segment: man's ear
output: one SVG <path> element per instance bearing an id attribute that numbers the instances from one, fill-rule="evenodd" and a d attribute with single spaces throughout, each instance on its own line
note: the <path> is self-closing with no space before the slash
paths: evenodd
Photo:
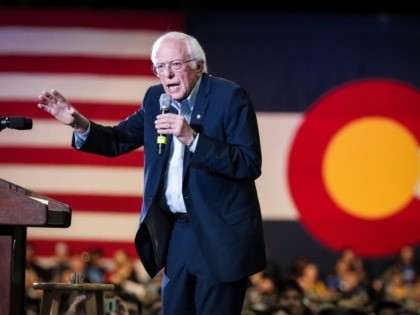
<path id="1" fill-rule="evenodd" d="M 200 60 L 196 62 L 196 69 L 198 74 L 201 74 L 203 70 L 204 66 L 204 64 L 202 60 Z"/>

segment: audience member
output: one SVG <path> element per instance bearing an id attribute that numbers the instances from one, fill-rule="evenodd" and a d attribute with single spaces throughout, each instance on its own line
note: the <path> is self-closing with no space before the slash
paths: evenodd
<path id="1" fill-rule="evenodd" d="M 65 270 L 69 268 L 70 259 L 69 254 L 69 249 L 67 244 L 63 242 L 57 242 L 54 247 L 54 254 L 52 260 L 52 266 L 53 264 L 52 271 L 52 281 L 55 282 L 60 282 L 61 276 L 64 270 Z"/>
<path id="2" fill-rule="evenodd" d="M 26 245 L 26 269 L 29 270 L 33 270 L 36 275 L 37 275 L 38 281 L 44 282 L 52 280 L 51 279 L 51 271 L 50 269 L 43 266 L 42 265 L 39 261 L 37 254 L 37 250 L 34 244 L 29 242 Z"/>
<path id="3" fill-rule="evenodd" d="M 142 301 L 146 293 L 146 284 L 140 283 L 136 277 L 133 260 L 124 249 L 120 249 L 115 251 L 112 259 L 113 263 L 112 269 L 108 271 L 106 277 L 107 282 L 113 283 L 115 286 L 115 291 L 116 295 L 122 298 L 125 302 L 129 303 L 134 304 L 137 309 L 140 310 L 142 309 Z"/>
<path id="4" fill-rule="evenodd" d="M 420 284 L 418 280 L 420 276 L 419 271 L 419 266 L 416 260 L 414 247 L 410 245 L 407 245 L 402 247 L 395 259 L 388 264 L 379 279 L 375 279 L 373 283 L 373 291 L 376 295 L 376 299 L 371 299 L 372 303 L 384 300 L 391 300 L 402 304 L 409 311 L 420 309 Z"/>
<path id="5" fill-rule="evenodd" d="M 420 266 L 418 262 L 416 262 L 414 247 L 409 245 L 407 245 L 402 247 L 398 254 L 392 262 L 388 265 L 383 274 L 383 278 L 387 279 L 389 273 L 394 274 L 396 269 L 400 271 L 402 275 L 404 284 L 411 284 L 415 282 L 416 276 L 420 275 Z"/>
<path id="6" fill-rule="evenodd" d="M 351 270 L 347 270 L 341 274 L 340 281 L 340 286 L 337 291 L 335 297 L 335 301 L 337 306 L 349 309 L 353 309 L 363 311 L 367 306 L 369 301 L 369 297 L 367 287 L 360 280 L 359 274 L 355 271 Z"/>
<path id="7" fill-rule="evenodd" d="M 361 258 L 350 248 L 345 248 L 340 254 L 336 262 L 334 273 L 327 276 L 326 283 L 327 287 L 334 300 L 338 301 L 347 307 L 351 306 L 360 309 L 369 299 L 369 290 L 368 290 L 370 283 Z"/>
<path id="8" fill-rule="evenodd" d="M 336 263 L 336 270 L 339 274 L 340 272 L 353 271 L 356 275 L 360 283 L 366 284 L 368 280 L 367 274 L 364 268 L 363 260 L 350 248 L 346 248 L 341 251 L 339 258 Z"/>
<path id="9" fill-rule="evenodd" d="M 275 315 L 287 313 L 291 315 L 312 315 L 313 313 L 311 309 L 304 303 L 304 293 L 302 289 L 296 280 L 290 279 L 282 281 L 279 287 L 279 294 L 278 305 L 279 311 L 272 313 Z"/>
<path id="10" fill-rule="evenodd" d="M 274 263 L 268 262 L 264 270 L 253 275 L 249 279 L 243 308 L 255 314 L 262 315 L 267 315 L 272 314 L 274 310 L 276 310 L 278 302 L 278 289 L 281 276 L 278 266 Z"/>
<path id="11" fill-rule="evenodd" d="M 311 262 L 309 258 L 303 255 L 295 258 L 290 265 L 289 268 L 287 276 L 292 279 L 296 280 L 299 276 L 301 276 L 303 271 L 307 264 L 309 264 Z"/>
<path id="12" fill-rule="evenodd" d="M 32 286 L 34 282 L 48 282 L 51 278 L 51 271 L 40 264 L 38 260 L 36 248 L 34 244 L 28 242 L 26 245 L 26 252 L 25 275 L 25 284 L 24 307 L 27 315 L 37 315 L 39 314 L 42 295 L 42 291 L 38 290 L 34 290 Z"/>
<path id="13" fill-rule="evenodd" d="M 328 290 L 326 285 L 323 280 L 320 279 L 317 265 L 313 263 L 309 263 L 304 266 L 300 276 L 297 277 L 297 281 L 304 293 L 304 297 L 308 305 L 315 314 L 321 306 L 332 304 L 333 299 L 333 294 Z"/>
<path id="14" fill-rule="evenodd" d="M 85 282 L 96 283 L 102 283 L 105 281 L 106 269 L 103 264 L 103 255 L 104 257 L 103 249 L 99 247 L 93 247 L 88 251 L 81 254 L 86 263 L 85 278 Z"/>
<path id="15" fill-rule="evenodd" d="M 403 272 L 398 268 L 394 268 L 388 271 L 387 280 L 384 285 L 384 298 L 392 300 L 400 301 L 402 302 L 408 298 L 409 292 L 409 285 L 405 283 L 404 278 Z"/>

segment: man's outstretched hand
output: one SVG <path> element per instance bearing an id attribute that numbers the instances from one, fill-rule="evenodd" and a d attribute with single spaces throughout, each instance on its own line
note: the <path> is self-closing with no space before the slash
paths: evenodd
<path id="1" fill-rule="evenodd" d="M 74 108 L 64 97 L 64 96 L 57 91 L 53 89 L 49 91 L 44 91 L 40 94 L 38 98 L 39 100 L 38 107 L 43 110 L 47 112 L 53 116 L 58 120 L 64 124 L 69 125 L 74 128 L 76 133 L 83 133 L 87 131 L 89 123 L 89 121 Z"/>

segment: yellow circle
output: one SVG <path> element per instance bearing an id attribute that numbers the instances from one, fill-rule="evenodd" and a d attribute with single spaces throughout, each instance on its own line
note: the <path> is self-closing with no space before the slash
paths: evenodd
<path id="1" fill-rule="evenodd" d="M 322 164 L 322 175 L 327 191 L 336 204 L 346 212 L 357 217 L 367 219 L 377 219 L 391 216 L 399 211 L 410 202 L 413 197 L 419 173 L 418 156 L 418 144 L 415 138 L 405 126 L 391 119 L 383 117 L 367 117 L 355 120 L 341 128 L 332 138 L 326 149 Z"/>

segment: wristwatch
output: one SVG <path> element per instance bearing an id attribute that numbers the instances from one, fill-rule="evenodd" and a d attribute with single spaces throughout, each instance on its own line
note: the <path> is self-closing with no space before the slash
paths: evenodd
<path id="1" fill-rule="evenodd" d="M 195 131 L 193 131 L 193 135 L 191 137 L 191 141 L 189 146 L 187 147 L 189 148 L 193 145 L 194 141 L 197 137 L 198 133 Z"/>

